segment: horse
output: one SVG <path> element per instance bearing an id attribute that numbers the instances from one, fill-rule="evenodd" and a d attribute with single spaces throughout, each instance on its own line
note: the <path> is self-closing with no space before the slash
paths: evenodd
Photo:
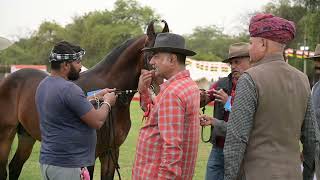
<path id="1" fill-rule="evenodd" d="M 48 74 L 42 71 L 31 69 L 23 69 L 11 74 L 0 82 L 0 180 L 5 180 L 8 174 L 7 170 L 8 158 L 13 140 L 16 134 L 18 135 L 18 146 L 13 158 L 9 164 L 9 179 L 18 179 L 24 164 L 30 156 L 34 144 L 36 140 L 41 141 L 41 134 L 39 126 L 39 120 L 35 102 L 35 93 L 38 85 Z M 75 83 L 85 92 L 87 92 L 108 87 L 120 90 L 136 90 L 138 85 L 139 76 L 142 68 L 147 69 L 151 68 L 149 62 L 150 58 L 150 54 L 141 52 L 144 47 L 153 47 L 156 35 L 154 28 L 154 20 L 148 24 L 147 33 L 135 38 L 128 40 L 111 51 L 103 60 L 87 71 L 80 74 L 80 78 Z M 95 157 L 100 159 L 101 165 L 101 179 L 113 179 L 115 170 L 118 166 L 119 149 L 125 140 L 129 132 L 131 125 L 130 113 L 129 109 L 134 93 L 124 94 L 118 96 L 117 101 L 104 125 L 97 131 L 97 141 Z M 162 32 L 169 32 L 167 22 L 163 21 L 165 25 Z M 89 168 L 91 179 L 93 176 L 94 166 Z"/>

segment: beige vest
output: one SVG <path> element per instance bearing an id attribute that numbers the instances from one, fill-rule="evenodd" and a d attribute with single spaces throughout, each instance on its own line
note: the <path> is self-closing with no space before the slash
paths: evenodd
<path id="1" fill-rule="evenodd" d="M 253 122 L 253 127 L 249 139 L 242 166 L 244 175 L 246 180 L 302 180 L 299 143 L 302 125 L 306 111 L 308 98 L 310 94 L 310 88 L 307 76 L 284 62 L 282 54 L 274 54 L 264 58 L 246 72 L 252 77 L 255 84 L 258 97 L 258 103 Z"/>

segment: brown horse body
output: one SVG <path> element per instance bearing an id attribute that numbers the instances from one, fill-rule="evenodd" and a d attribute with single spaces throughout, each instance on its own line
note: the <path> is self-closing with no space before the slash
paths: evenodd
<path id="1" fill-rule="evenodd" d="M 5 180 L 7 176 L 6 167 L 8 162 L 8 158 L 12 143 L 16 133 L 18 134 L 18 147 L 13 158 L 9 164 L 9 179 L 18 179 L 23 165 L 30 155 L 34 144 L 36 140 L 41 140 L 38 115 L 36 110 L 35 101 L 35 95 L 36 89 L 41 80 L 49 75 L 38 70 L 24 69 L 11 74 L 5 79 L 0 82 L 0 180 Z M 137 89 L 138 81 L 141 69 L 146 66 L 146 59 L 141 50 L 142 48 L 152 46 L 155 39 L 155 35 L 153 27 L 153 21 L 148 26 L 147 34 L 135 39 L 131 39 L 112 51 L 105 59 L 89 70 L 81 74 L 79 79 L 75 83 L 81 87 L 85 92 L 108 87 L 122 90 L 133 89 Z M 119 99 L 112 111 L 112 117 L 113 124 L 105 123 L 101 129 L 97 131 L 97 136 L 96 157 L 99 157 L 101 164 L 101 179 L 113 179 L 115 168 L 115 161 L 117 162 L 119 154 L 119 147 L 125 141 L 131 126 L 129 107 L 133 94 L 129 94 L 124 100 Z M 166 23 L 163 33 L 169 31 Z M 115 159 L 111 160 L 107 153 L 112 155 Z M 109 118 L 106 122 L 111 122 Z"/>

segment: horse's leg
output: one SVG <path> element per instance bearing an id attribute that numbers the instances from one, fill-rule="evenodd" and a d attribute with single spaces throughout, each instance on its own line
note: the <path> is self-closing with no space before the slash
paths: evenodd
<path id="1" fill-rule="evenodd" d="M 1 131 L 0 132 L 0 180 L 6 180 L 7 176 L 7 169 L 8 157 L 10 152 L 11 146 L 15 136 L 16 132 L 16 127 L 14 126 L 0 126 Z"/>
<path id="2" fill-rule="evenodd" d="M 110 154 L 107 153 L 109 152 L 105 152 L 100 155 L 99 158 L 101 165 L 101 180 L 113 180 L 114 178 L 115 169 L 115 165 L 113 161 L 119 162 L 118 161 L 119 153 L 119 149 L 118 147 L 115 151 L 113 148 L 112 153 L 112 155 L 114 159 L 115 160 L 112 160 Z"/>
<path id="3" fill-rule="evenodd" d="M 36 140 L 29 135 L 24 129 L 20 123 L 18 126 L 18 145 L 17 149 L 13 158 L 10 162 L 9 167 L 9 179 L 12 180 L 16 180 L 18 179 L 24 164 L 26 162 L 30 155 L 32 151 L 33 146 Z"/>

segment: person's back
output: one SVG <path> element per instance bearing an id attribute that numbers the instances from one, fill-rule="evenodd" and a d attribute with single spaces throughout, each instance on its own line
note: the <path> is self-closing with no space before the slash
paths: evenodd
<path id="1" fill-rule="evenodd" d="M 47 76 L 39 85 L 36 94 L 37 107 L 40 115 L 40 129 L 42 133 L 41 135 L 42 141 L 40 155 L 40 163 L 66 167 L 85 167 L 94 164 L 94 160 L 96 140 L 96 133 L 95 129 L 91 128 L 80 119 L 83 115 L 91 109 L 92 105 L 88 103 L 84 94 L 80 88 L 72 82 L 67 81 L 60 77 Z"/>
<path id="2" fill-rule="evenodd" d="M 249 29 L 250 35 L 250 45 L 249 49 L 250 59 L 253 66 L 245 73 L 241 76 L 237 85 L 236 96 L 233 109 L 229 119 L 227 135 L 224 152 L 225 154 L 225 180 L 243 179 L 250 180 L 288 179 L 293 180 L 308 180 L 313 178 L 315 149 L 318 137 L 312 106 L 310 90 L 308 78 L 302 73 L 288 64 L 284 61 L 283 52 L 286 44 L 294 38 L 295 34 L 295 28 L 294 23 L 285 19 L 268 14 L 258 14 L 251 18 Z M 300 150 L 299 139 L 303 146 L 303 173 L 301 173 Z"/>
<path id="3" fill-rule="evenodd" d="M 303 178 L 300 169 L 300 149 L 299 142 L 301 134 L 301 129 L 304 119 L 310 93 L 309 83 L 307 77 L 296 69 L 292 67 L 284 61 L 281 54 L 274 54 L 273 56 L 269 56 L 260 61 L 260 64 L 246 71 L 251 77 L 255 84 L 257 89 L 258 102 L 253 124 L 254 128 L 250 134 L 249 140 L 243 164 L 246 171 L 246 176 L 250 177 L 251 172 L 265 176 L 273 177 L 277 176 L 282 177 L 286 177 L 290 179 L 294 179 L 298 177 Z"/>

